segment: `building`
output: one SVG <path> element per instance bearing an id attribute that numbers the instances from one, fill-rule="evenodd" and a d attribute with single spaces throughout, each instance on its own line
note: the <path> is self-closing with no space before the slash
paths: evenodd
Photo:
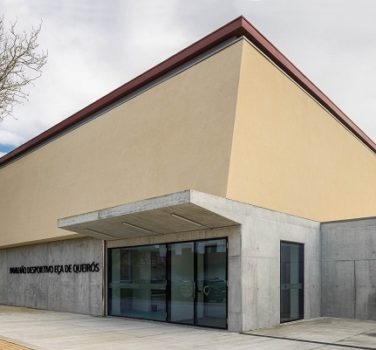
<path id="1" fill-rule="evenodd" d="M 323 316 L 376 319 L 376 145 L 326 96 L 244 18 L 240 17 L 231 22 L 63 121 L 0 159 L 0 303 L 89 314 L 132 317 L 227 329 L 237 331 L 273 326 L 286 321 Z"/>

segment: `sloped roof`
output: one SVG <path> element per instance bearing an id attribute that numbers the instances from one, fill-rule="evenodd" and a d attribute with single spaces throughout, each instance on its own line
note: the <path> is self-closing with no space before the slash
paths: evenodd
<path id="1" fill-rule="evenodd" d="M 134 92 L 149 83 L 159 78 L 225 41 L 230 39 L 244 36 L 313 97 L 321 104 L 332 113 L 335 118 L 347 128 L 367 146 L 376 153 L 376 144 L 342 111 L 290 61 L 271 43 L 246 19 L 240 16 L 164 61 L 106 95 L 57 124 L 0 158 L 0 166 L 1 166 L 18 157 L 78 124 L 89 118 L 95 113 Z"/>

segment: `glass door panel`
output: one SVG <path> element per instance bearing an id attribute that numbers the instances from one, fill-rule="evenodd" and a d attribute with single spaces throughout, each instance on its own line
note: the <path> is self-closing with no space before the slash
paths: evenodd
<path id="1" fill-rule="evenodd" d="M 304 245 L 296 243 L 285 242 L 281 242 L 281 262 L 280 269 L 281 273 L 280 280 L 280 323 L 301 319 L 304 318 Z"/>
<path id="2" fill-rule="evenodd" d="M 110 264 L 109 285 L 109 315 L 123 316 L 156 320 L 166 320 L 166 245 L 151 245 L 147 246 L 111 249 L 109 257 Z"/>
<path id="3" fill-rule="evenodd" d="M 197 270 L 196 274 L 197 278 L 196 283 L 197 283 L 196 324 L 200 326 L 204 326 L 220 328 L 226 328 L 227 324 L 227 243 L 225 239 L 218 240 L 200 241 L 196 242 L 196 262 Z"/>
<path id="4" fill-rule="evenodd" d="M 194 324 L 194 305 L 195 295 L 194 262 L 194 242 L 187 242 L 185 243 L 176 243 L 168 245 L 169 255 L 169 271 L 170 291 L 169 314 L 169 321 L 179 323 L 190 324 Z"/>

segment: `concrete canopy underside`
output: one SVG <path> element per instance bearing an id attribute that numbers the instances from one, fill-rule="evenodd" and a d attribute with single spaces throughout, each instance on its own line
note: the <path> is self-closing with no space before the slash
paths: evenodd
<path id="1" fill-rule="evenodd" d="M 60 219 L 58 221 L 58 227 L 84 235 L 100 239 L 111 240 L 161 234 L 175 233 L 232 226 L 239 223 L 216 213 L 206 207 L 198 201 L 198 197 L 202 198 L 203 194 L 196 191 L 188 190 L 184 191 L 126 204 L 114 207 Z"/>

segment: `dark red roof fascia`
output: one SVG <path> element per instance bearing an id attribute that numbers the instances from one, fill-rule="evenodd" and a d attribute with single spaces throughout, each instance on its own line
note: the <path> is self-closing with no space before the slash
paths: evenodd
<path id="1" fill-rule="evenodd" d="M 157 79 L 181 65 L 189 61 L 203 53 L 213 48 L 219 44 L 231 38 L 244 36 L 249 40 L 268 57 L 316 99 L 326 108 L 343 124 L 368 146 L 372 150 L 376 153 L 376 144 L 320 90 L 253 26 L 243 17 L 239 17 L 164 61 L 123 85 L 57 124 L 0 158 L 0 166 L 8 162 L 43 143 L 89 117 L 99 111 L 156 79 Z"/>

